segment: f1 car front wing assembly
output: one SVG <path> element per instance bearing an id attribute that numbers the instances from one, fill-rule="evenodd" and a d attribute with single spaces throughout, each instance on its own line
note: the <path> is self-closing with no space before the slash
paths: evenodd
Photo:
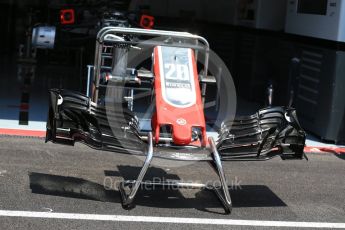
<path id="1" fill-rule="evenodd" d="M 153 138 L 151 133 L 141 134 L 139 128 L 139 121 L 130 110 L 119 105 L 120 110 L 112 110 L 96 104 L 89 98 L 79 93 L 56 89 L 50 91 L 50 107 L 48 116 L 46 141 L 63 144 L 72 145 L 76 142 L 82 142 L 93 148 L 120 153 L 141 155 L 147 158 L 136 181 L 124 181 L 119 188 L 122 198 L 124 208 L 134 208 L 134 199 L 140 186 L 153 157 L 158 157 L 173 160 L 208 161 L 219 177 L 221 182 L 221 188 L 216 188 L 210 185 L 194 184 L 179 182 L 165 182 L 158 185 L 165 186 L 173 186 L 181 188 L 187 188 L 210 189 L 215 192 L 227 213 L 231 212 L 231 201 L 221 161 L 256 160 L 267 160 L 279 155 L 285 159 L 302 159 L 305 140 L 305 133 L 299 124 L 294 109 L 281 107 L 264 109 L 252 116 L 237 118 L 233 121 L 225 121 L 219 132 L 219 138 L 216 143 L 212 137 L 208 141 L 208 147 L 203 149 L 188 147 L 183 148 L 176 146 L 163 147 L 153 146 Z M 130 188 L 129 193 L 125 191 L 126 186 Z"/>

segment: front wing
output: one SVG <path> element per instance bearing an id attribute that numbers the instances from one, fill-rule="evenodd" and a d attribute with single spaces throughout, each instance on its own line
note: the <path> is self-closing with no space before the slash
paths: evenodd
<path id="1" fill-rule="evenodd" d="M 121 153 L 143 155 L 146 149 L 147 143 L 147 138 L 145 138 L 145 133 L 141 133 L 139 129 L 139 121 L 131 111 L 119 104 L 116 110 L 106 110 L 104 106 L 97 105 L 91 101 L 91 99 L 82 94 L 65 90 L 57 90 L 55 89 L 50 91 L 50 105 L 48 117 L 46 141 L 63 144 L 72 145 L 76 142 L 82 142 L 93 148 L 98 149 Z M 299 123 L 294 109 L 281 107 L 271 108 L 263 109 L 251 116 L 237 118 L 233 121 L 224 121 L 219 132 L 219 137 L 217 143 L 217 148 L 223 160 L 235 161 L 242 160 L 268 160 L 279 155 L 284 159 L 302 159 L 304 155 L 303 149 L 305 145 L 306 135 Z M 157 149 L 158 154 L 167 158 L 185 160 L 208 160 L 212 157 L 207 149 L 194 149 L 189 146 L 185 148 L 178 147 L 173 145 Z"/>

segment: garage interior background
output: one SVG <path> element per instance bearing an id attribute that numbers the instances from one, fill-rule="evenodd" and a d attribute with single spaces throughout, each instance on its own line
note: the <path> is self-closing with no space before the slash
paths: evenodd
<path id="1" fill-rule="evenodd" d="M 341 144 L 345 139 L 345 3 L 339 0 L 215 0 L 211 2 L 206 0 L 152 0 L 118 1 L 76 0 L 72 1 L 56 0 L 0 0 L 0 24 L 2 32 L 0 54 L 0 128 L 36 130 L 45 130 L 46 111 L 48 106 L 47 91 L 51 88 L 65 88 L 85 92 L 87 65 L 93 63 L 94 43 L 93 28 L 78 31 L 72 38 L 70 34 L 59 34 L 54 50 L 40 50 L 31 48 L 28 43 L 31 39 L 31 29 L 38 24 L 53 24 L 59 21 L 58 13 L 61 8 L 76 8 L 76 21 L 77 25 L 93 22 L 100 9 L 109 9 L 143 11 L 155 17 L 155 28 L 191 32 L 203 36 L 209 40 L 211 47 L 226 63 L 232 74 L 240 100 L 238 104 L 238 113 L 251 113 L 267 103 L 267 88 L 273 85 L 274 93 L 273 105 L 288 105 L 292 101 L 297 110 L 302 126 L 310 133 L 325 141 Z"/>

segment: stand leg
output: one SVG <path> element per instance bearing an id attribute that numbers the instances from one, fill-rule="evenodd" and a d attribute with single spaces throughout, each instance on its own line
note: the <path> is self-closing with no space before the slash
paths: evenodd
<path id="1" fill-rule="evenodd" d="M 143 182 L 144 177 L 151 163 L 153 156 L 153 138 L 151 133 L 149 133 L 147 156 L 144 164 L 137 179 L 137 180 L 128 183 L 124 182 L 120 183 L 119 190 L 121 194 L 122 202 L 122 206 L 126 209 L 131 209 L 135 207 L 134 202 L 137 192 L 140 186 Z M 209 142 L 213 153 L 213 159 L 212 166 L 215 170 L 220 179 L 221 184 L 221 188 L 213 188 L 217 196 L 221 202 L 225 210 L 226 214 L 231 213 L 232 208 L 232 204 L 231 199 L 222 165 L 221 160 L 214 141 L 213 138 L 209 138 Z M 179 183 L 175 183 L 178 187 L 199 188 L 199 189 L 204 187 L 207 185 L 193 184 Z M 129 186 L 130 190 L 129 194 L 126 193 L 125 186 L 129 184 L 133 186 Z M 163 186 L 165 184 L 158 184 Z M 150 182 L 149 184 L 155 184 Z"/>
<path id="2" fill-rule="evenodd" d="M 216 145 L 213 138 L 211 136 L 209 139 L 210 146 L 212 150 L 213 154 L 214 164 L 212 164 L 216 170 L 216 172 L 219 176 L 222 188 L 220 192 L 220 188 L 214 188 L 214 190 L 217 196 L 223 205 L 225 210 L 227 214 L 230 214 L 232 209 L 232 203 L 227 183 L 222 165 L 221 160 L 221 159 L 217 150 Z"/>
<path id="3" fill-rule="evenodd" d="M 147 156 L 144 164 L 137 179 L 134 183 L 134 184 L 131 188 L 129 193 L 128 195 L 125 191 L 125 184 L 124 182 L 120 183 L 119 190 L 121 194 L 122 202 L 123 207 L 127 209 L 135 208 L 133 202 L 136 196 L 138 190 L 151 163 L 153 156 L 153 146 L 152 133 L 149 133 L 148 138 L 148 145 Z"/>

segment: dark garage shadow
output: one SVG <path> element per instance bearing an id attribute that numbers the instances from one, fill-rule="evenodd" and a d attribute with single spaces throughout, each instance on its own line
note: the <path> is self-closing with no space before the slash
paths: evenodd
<path id="1" fill-rule="evenodd" d="M 31 172 L 29 175 L 31 193 L 56 196 L 91 200 L 104 202 L 121 203 L 120 195 L 116 188 L 111 188 L 117 190 L 108 190 L 102 185 L 79 178 L 59 176 Z M 213 192 L 206 190 L 195 190 L 195 197 L 186 197 L 177 189 L 162 188 L 156 187 L 146 190 L 140 189 L 137 196 L 136 205 L 146 207 L 151 207 L 173 209 L 195 209 L 206 212 L 219 213 L 223 213 L 221 205 Z M 249 207 L 282 207 L 287 206 L 279 197 L 266 186 L 260 185 L 243 185 L 235 189 L 229 188 L 234 208 Z M 105 171 L 106 177 L 121 177 L 127 180 L 135 180 L 140 169 L 139 167 L 123 166 L 118 166 L 119 171 Z M 162 169 L 154 168 L 150 168 L 147 175 L 144 180 L 151 180 L 159 177 L 164 179 L 177 180 L 181 179 L 177 175 L 169 174 Z"/>

